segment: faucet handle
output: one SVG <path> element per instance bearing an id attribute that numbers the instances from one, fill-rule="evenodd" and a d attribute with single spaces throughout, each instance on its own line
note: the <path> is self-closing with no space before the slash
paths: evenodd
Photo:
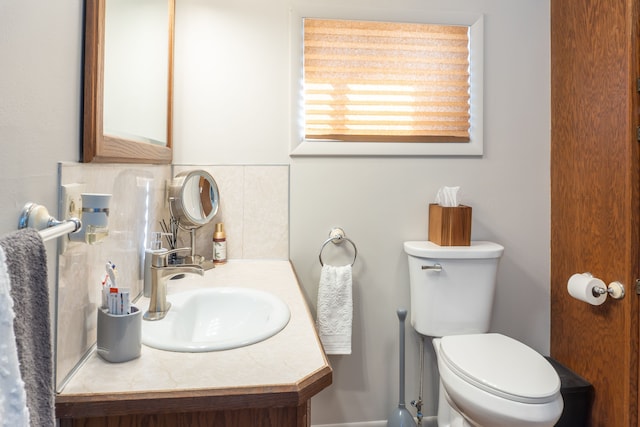
<path id="1" fill-rule="evenodd" d="M 185 247 L 183 248 L 179 248 L 175 249 L 152 254 L 152 266 L 157 267 L 167 267 L 168 265 L 169 256 L 181 252 L 191 253 L 191 247 Z"/>

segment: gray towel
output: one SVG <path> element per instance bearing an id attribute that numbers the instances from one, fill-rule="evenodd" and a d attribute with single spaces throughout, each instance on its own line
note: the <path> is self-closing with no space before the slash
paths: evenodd
<path id="1" fill-rule="evenodd" d="M 0 244 L 6 255 L 6 264 L 11 283 L 11 295 L 13 299 L 15 316 L 14 329 L 21 375 L 24 382 L 31 423 L 35 427 L 44 427 L 55 426 L 55 398 L 53 382 L 53 364 L 49 304 L 46 252 L 42 239 L 36 230 L 28 228 L 11 233 L 0 238 Z"/>

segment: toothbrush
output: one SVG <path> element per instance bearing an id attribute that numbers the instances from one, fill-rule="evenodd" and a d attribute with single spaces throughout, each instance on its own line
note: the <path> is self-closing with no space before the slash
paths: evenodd
<path id="1" fill-rule="evenodd" d="M 115 265 L 108 261 L 106 264 L 105 269 L 106 267 L 106 272 L 111 282 L 111 286 L 109 287 L 117 287 L 116 280 Z"/>
<path id="2" fill-rule="evenodd" d="M 108 309 L 108 299 L 107 295 L 108 295 L 109 282 L 109 278 L 108 274 L 107 274 L 101 283 L 102 286 L 101 291 L 101 308 L 106 309 Z"/>

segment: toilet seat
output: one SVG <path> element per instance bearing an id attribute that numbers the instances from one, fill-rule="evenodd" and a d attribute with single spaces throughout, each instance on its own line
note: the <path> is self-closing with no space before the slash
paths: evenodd
<path id="1" fill-rule="evenodd" d="M 536 351 L 517 341 L 500 334 L 473 334 L 471 335 L 455 335 L 442 337 L 440 343 L 440 355 L 443 361 L 450 370 L 463 380 L 486 392 L 504 399 L 524 403 L 548 403 L 557 399 L 560 388 L 560 379 L 551 365 Z"/>

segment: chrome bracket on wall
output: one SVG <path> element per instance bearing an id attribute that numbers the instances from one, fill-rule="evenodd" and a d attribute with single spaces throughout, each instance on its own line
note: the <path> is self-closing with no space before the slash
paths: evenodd
<path id="1" fill-rule="evenodd" d="M 355 244 L 351 239 L 347 238 L 345 233 L 343 229 L 339 227 L 335 227 L 330 230 L 328 239 L 324 241 L 321 247 L 319 255 L 319 259 L 321 266 L 324 266 L 324 263 L 322 259 L 322 252 L 326 245 L 330 242 L 337 245 L 341 245 L 345 241 L 352 245 L 354 252 L 353 262 L 349 265 L 353 266 L 357 258 L 358 252 L 357 248 Z"/>
<path id="2" fill-rule="evenodd" d="M 606 288 L 597 287 L 593 289 L 594 296 L 606 294 L 612 298 L 617 300 L 621 299 L 625 296 L 625 292 L 624 285 L 618 281 L 614 281 L 609 284 Z"/>

